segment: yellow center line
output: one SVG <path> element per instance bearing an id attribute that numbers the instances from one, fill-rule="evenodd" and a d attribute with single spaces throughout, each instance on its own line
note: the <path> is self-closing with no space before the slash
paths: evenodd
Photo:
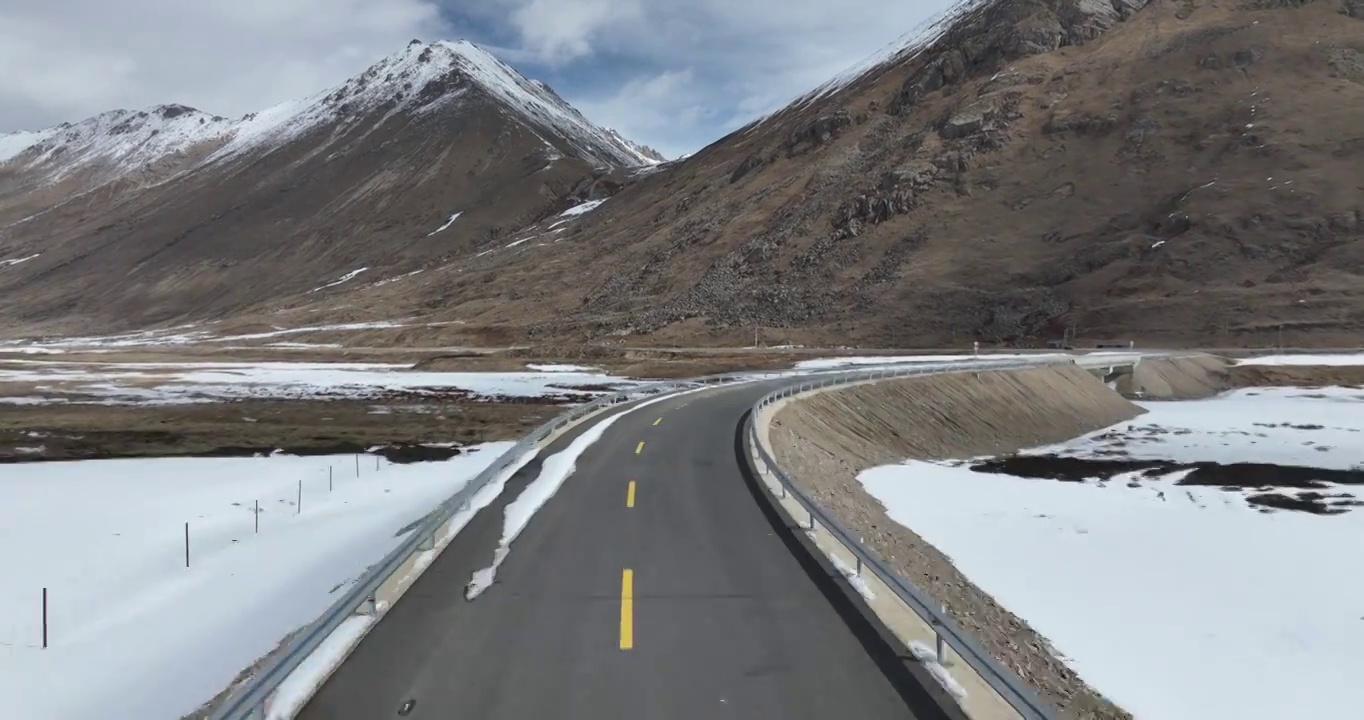
<path id="1" fill-rule="evenodd" d="M 645 443 L 642 441 L 640 441 L 637 446 L 635 453 L 637 455 L 641 455 Z"/>
<path id="2" fill-rule="evenodd" d="M 660 416 L 652 425 L 657 426 L 661 423 L 662 419 Z"/>
<path id="3" fill-rule="evenodd" d="M 636 482 L 632 480 L 628 482 L 626 504 L 627 508 L 633 508 L 635 504 Z"/>
<path id="4" fill-rule="evenodd" d="M 629 650 L 633 648 L 633 571 L 625 568 L 622 575 L 621 599 L 620 634 L 620 650 Z"/>

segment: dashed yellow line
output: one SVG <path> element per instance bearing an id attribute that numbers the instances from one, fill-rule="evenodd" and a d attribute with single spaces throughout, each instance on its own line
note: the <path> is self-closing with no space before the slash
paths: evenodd
<path id="1" fill-rule="evenodd" d="M 626 504 L 627 508 L 633 508 L 635 504 L 636 482 L 632 480 L 628 482 Z"/>
<path id="2" fill-rule="evenodd" d="M 622 576 L 621 598 L 620 633 L 619 646 L 621 650 L 629 650 L 633 648 L 633 570 L 624 568 Z"/>
<path id="3" fill-rule="evenodd" d="M 661 418 L 661 417 L 654 421 L 653 426 L 657 426 L 662 423 L 661 422 L 663 418 Z"/>
<path id="4" fill-rule="evenodd" d="M 643 441 L 640 441 L 637 446 L 635 452 L 636 456 L 641 454 L 645 444 Z"/>

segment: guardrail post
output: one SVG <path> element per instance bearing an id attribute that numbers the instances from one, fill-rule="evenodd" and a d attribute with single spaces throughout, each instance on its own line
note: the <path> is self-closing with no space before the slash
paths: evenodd
<path id="1" fill-rule="evenodd" d="M 807 513 L 809 525 L 808 530 L 813 531 L 815 528 L 815 521 L 812 509 L 807 508 Z"/>
<path id="2" fill-rule="evenodd" d="M 944 667 L 949 666 L 945 655 L 945 639 L 942 630 L 942 625 L 936 618 L 933 622 L 935 636 L 935 651 L 938 663 Z M 941 616 L 945 617 L 947 612 L 947 608 L 945 604 L 940 605 Z"/>
<path id="3" fill-rule="evenodd" d="M 354 614 L 359 615 L 374 615 L 377 611 L 377 598 L 372 592 L 368 597 L 367 596 L 355 610 Z"/>
<path id="4" fill-rule="evenodd" d="M 435 537 L 433 533 L 432 535 L 427 535 L 418 545 L 418 551 L 429 551 L 434 549 L 435 545 Z"/>

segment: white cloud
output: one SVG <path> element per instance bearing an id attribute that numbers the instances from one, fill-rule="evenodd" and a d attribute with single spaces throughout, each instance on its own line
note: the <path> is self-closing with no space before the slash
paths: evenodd
<path id="1" fill-rule="evenodd" d="M 613 27 L 629 26 L 642 20 L 641 6 L 637 0 L 577 0 L 571 3 L 560 0 L 530 0 L 510 13 L 512 22 L 519 32 L 525 47 L 543 61 L 551 63 L 562 62 L 593 54 L 593 40 Z"/>
<path id="2" fill-rule="evenodd" d="M 136 108 L 175 101 L 220 115 L 237 116 L 286 100 L 309 95 L 360 71 L 380 57 L 397 51 L 411 38 L 447 35 L 435 0 L 233 0 L 226 2 L 167 0 L 6 0 L 0 15 L 0 131 L 36 128 L 78 119 L 117 107 Z"/>

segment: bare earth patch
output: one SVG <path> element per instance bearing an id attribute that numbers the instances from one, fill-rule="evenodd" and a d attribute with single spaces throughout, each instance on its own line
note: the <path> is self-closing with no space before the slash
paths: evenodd
<path id="1" fill-rule="evenodd" d="M 0 463 L 104 458 L 250 454 L 281 449 L 300 454 L 319 452 L 360 452 L 377 445 L 404 446 L 439 443 L 469 444 L 518 438 L 563 410 L 559 405 L 544 403 L 507 403 L 394 400 L 249 400 L 233 402 L 162 406 L 45 405 L 8 407 L 0 415 Z"/>

